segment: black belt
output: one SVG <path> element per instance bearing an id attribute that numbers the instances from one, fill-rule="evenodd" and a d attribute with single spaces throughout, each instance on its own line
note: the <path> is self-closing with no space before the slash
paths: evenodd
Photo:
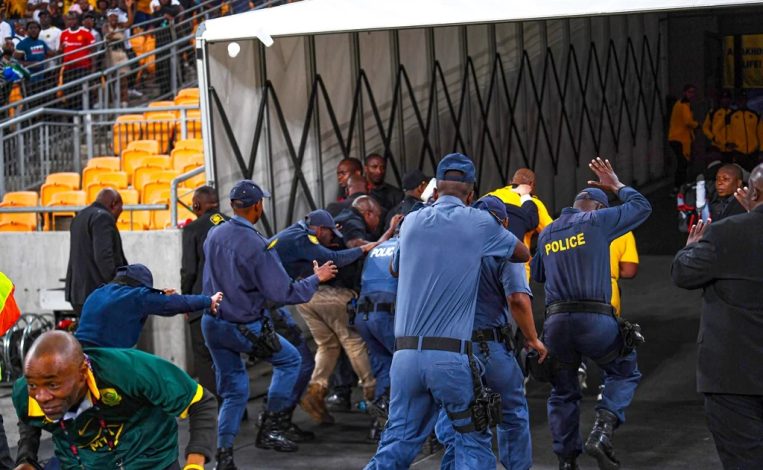
<path id="1" fill-rule="evenodd" d="M 546 316 L 549 316 L 561 313 L 596 313 L 606 315 L 614 316 L 614 309 L 612 305 L 607 303 L 592 301 L 559 301 L 551 304 L 546 307 Z"/>
<path id="2" fill-rule="evenodd" d="M 374 312 L 382 312 L 387 313 L 394 314 L 395 310 L 395 303 L 376 303 L 366 302 L 358 305 L 358 313 L 366 314 Z"/>
<path id="3" fill-rule="evenodd" d="M 474 342 L 485 341 L 489 341 L 504 342 L 506 338 L 500 327 L 491 328 L 473 331 L 472 340 Z"/>
<path id="4" fill-rule="evenodd" d="M 472 354 L 472 345 L 471 341 L 464 341 L 452 338 L 442 337 L 429 337 L 408 336 L 395 339 L 395 350 L 402 350 L 410 349 L 419 350 L 435 350 L 459 353 L 470 355 Z"/>

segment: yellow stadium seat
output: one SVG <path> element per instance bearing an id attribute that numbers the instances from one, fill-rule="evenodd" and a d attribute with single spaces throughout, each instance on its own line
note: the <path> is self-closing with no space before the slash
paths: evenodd
<path id="1" fill-rule="evenodd" d="M 144 113 L 143 134 L 147 139 L 153 139 L 159 142 L 160 148 L 160 154 L 168 151 L 169 144 L 172 140 L 177 119 L 175 114 L 171 112 L 155 111 L 157 112 L 148 112 Z"/>
<path id="2" fill-rule="evenodd" d="M 204 150 L 203 145 L 203 140 L 200 138 L 188 138 L 186 139 L 178 139 L 174 144 L 174 150 L 194 150 L 202 154 Z"/>
<path id="3" fill-rule="evenodd" d="M 168 170 L 172 169 L 172 161 L 170 157 L 166 155 L 151 155 L 137 160 L 137 166 L 135 166 L 131 180 L 133 187 L 139 190 L 140 186 L 136 181 L 136 177 L 142 168 L 164 170 Z"/>
<path id="4" fill-rule="evenodd" d="M 136 169 L 134 180 L 133 178 L 133 187 L 141 193 L 146 184 L 153 182 L 166 182 L 168 185 L 171 181 L 178 173 L 173 170 L 168 170 L 165 168 L 146 166 L 142 166 Z M 172 171 L 172 174 L 167 174 L 166 171 Z"/>
<path id="5" fill-rule="evenodd" d="M 188 110 L 186 113 L 186 139 L 202 139 L 201 120 L 201 115 L 200 110 L 196 109 L 197 110 Z M 178 115 L 178 120 L 176 126 L 176 134 L 178 137 L 182 136 L 182 121 Z"/>
<path id="6" fill-rule="evenodd" d="M 175 98 L 188 97 L 188 96 L 197 98 L 198 99 L 200 94 L 199 89 L 200 88 L 195 87 L 197 88 L 186 88 L 179 90 Z"/>
<path id="7" fill-rule="evenodd" d="M 52 199 L 54 195 L 58 193 L 70 191 L 78 189 L 70 186 L 56 183 L 46 183 L 41 186 L 40 192 L 40 205 L 47 206 Z"/>
<path id="8" fill-rule="evenodd" d="M 87 163 L 86 168 L 94 168 L 109 169 L 115 171 L 119 171 L 120 169 L 121 162 L 119 157 L 110 156 L 92 157 Z"/>
<path id="9" fill-rule="evenodd" d="M 92 167 L 87 167 L 83 169 L 82 180 L 82 188 L 87 188 L 91 184 L 97 182 L 99 175 L 116 171 L 120 170 L 116 169 Z"/>
<path id="10" fill-rule="evenodd" d="M 123 210 L 117 222 L 118 229 L 121 231 L 126 230 L 140 231 L 148 229 L 150 224 L 150 212 L 145 210 L 133 211 Z M 124 205 L 135 205 L 139 203 L 139 192 L 134 188 L 120 190 Z"/>
<path id="11" fill-rule="evenodd" d="M 127 173 L 130 182 L 136 168 L 142 165 L 145 160 L 154 154 L 139 150 L 125 150 L 122 154 L 121 158 L 122 164 L 121 164 L 123 172 Z"/>
<path id="12" fill-rule="evenodd" d="M 206 172 L 201 172 L 201 173 L 193 177 L 182 182 L 180 185 L 182 188 L 195 189 L 206 184 Z M 185 167 L 180 173 L 185 173 L 199 167 L 196 165 L 192 164 Z"/>
<path id="13" fill-rule="evenodd" d="M 60 192 L 53 195 L 48 203 L 44 203 L 45 206 L 86 206 L 86 195 L 85 191 L 77 190 L 69 190 Z M 76 212 L 52 212 L 52 223 L 48 224 L 47 216 L 45 219 L 45 230 L 55 229 L 56 225 L 56 218 L 61 217 L 74 217 Z"/>
<path id="14" fill-rule="evenodd" d="M 34 231 L 37 227 L 37 213 L 0 213 L 0 231 Z M 38 205 L 38 193 L 31 191 L 7 192 L 3 197 L 0 207 L 33 207 Z"/>
<path id="15" fill-rule="evenodd" d="M 151 230 L 161 230 L 166 228 L 171 225 L 171 215 L 169 209 L 165 210 L 160 210 L 152 211 L 151 216 Z M 152 203 L 160 203 L 169 204 L 169 199 L 157 199 Z"/>
<path id="16" fill-rule="evenodd" d="M 108 173 L 100 174 L 95 182 L 91 183 L 86 189 L 86 200 L 87 204 L 91 204 L 96 198 L 98 194 L 102 189 L 109 188 L 113 188 L 118 191 L 122 189 L 127 189 L 128 185 L 128 180 L 126 172 L 110 172 Z"/>
<path id="17" fill-rule="evenodd" d="M 120 196 L 122 197 L 123 205 L 135 205 L 139 204 L 139 191 L 133 188 L 128 188 L 126 189 L 119 189 Z"/>
<path id="18" fill-rule="evenodd" d="M 173 102 L 175 106 L 200 106 L 200 101 L 199 97 L 187 96 L 183 96 L 179 97 L 176 97 Z"/>
<path id="19" fill-rule="evenodd" d="M 115 155 L 120 155 L 130 142 L 141 139 L 142 120 L 144 120 L 143 116 L 138 114 L 129 114 L 118 117 L 113 127 L 113 149 Z"/>
<path id="20" fill-rule="evenodd" d="M 150 108 L 163 107 L 171 107 L 175 106 L 175 102 L 173 101 L 155 101 L 148 104 L 149 109 Z M 176 113 L 176 111 L 172 110 L 174 111 L 162 111 L 160 112 Z"/>
<path id="21" fill-rule="evenodd" d="M 150 182 L 145 185 L 141 196 L 142 198 L 143 204 L 152 204 L 148 201 L 162 200 L 169 199 L 170 189 L 168 182 L 158 181 L 160 182 Z"/>
<path id="22" fill-rule="evenodd" d="M 75 172 L 62 172 L 58 173 L 52 173 L 47 176 L 45 183 L 48 184 L 58 184 L 68 186 L 74 189 L 78 189 L 80 184 L 80 174 Z"/>
<path id="23" fill-rule="evenodd" d="M 204 166 L 204 155 L 194 150 L 184 149 L 176 149 L 172 151 L 172 164 L 174 169 L 181 171 L 185 168 L 191 166 Z"/>
<path id="24" fill-rule="evenodd" d="M 145 152 L 153 154 L 160 154 L 160 144 L 157 140 L 145 139 L 131 142 L 126 148 L 126 150 L 136 150 Z"/>
<path id="25" fill-rule="evenodd" d="M 171 181 L 179 175 L 179 172 L 172 170 L 160 170 L 152 173 L 152 179 L 144 179 L 141 181 L 142 187 L 137 189 L 141 190 L 141 200 L 145 203 L 152 203 L 146 201 L 150 201 L 157 198 L 154 192 L 148 190 L 149 186 L 154 185 L 153 188 L 160 186 L 167 189 L 169 191 Z"/>

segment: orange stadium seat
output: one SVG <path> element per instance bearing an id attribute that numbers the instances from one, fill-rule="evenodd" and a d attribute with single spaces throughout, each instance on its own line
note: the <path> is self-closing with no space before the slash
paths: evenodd
<path id="1" fill-rule="evenodd" d="M 159 141 L 148 139 L 144 139 L 131 142 L 127 145 L 126 150 L 135 150 L 142 151 L 153 154 L 159 154 L 161 149 Z"/>
<path id="2" fill-rule="evenodd" d="M 87 204 L 91 204 L 95 199 L 101 190 L 107 188 L 113 188 L 117 190 L 126 189 L 128 186 L 128 178 L 126 172 L 111 172 L 107 173 L 99 174 L 96 181 L 89 184 L 85 190 L 86 192 L 86 200 Z"/>
<path id="3" fill-rule="evenodd" d="M 176 149 L 172 151 L 172 164 L 174 169 L 181 171 L 187 167 L 192 166 L 198 167 L 204 165 L 204 155 L 194 150 L 182 149 Z"/>
<path id="4" fill-rule="evenodd" d="M 37 227 L 37 213 L 0 213 L 0 231 L 34 231 Z M 38 193 L 31 191 L 20 191 L 18 192 L 9 192 L 4 195 L 0 207 L 33 207 L 38 205 Z"/>
<path id="5" fill-rule="evenodd" d="M 174 98 L 174 105 L 179 106 L 200 106 L 200 101 L 198 97 L 188 96 L 183 96 Z"/>
<path id="6" fill-rule="evenodd" d="M 189 138 L 185 139 L 177 139 L 174 145 L 174 150 L 194 150 L 200 153 L 203 153 L 203 140 L 200 138 Z"/>
<path id="7" fill-rule="evenodd" d="M 139 171 L 144 168 L 149 169 L 167 170 L 172 169 L 172 161 L 170 157 L 166 155 L 151 155 L 137 160 L 134 169 L 131 180 L 133 186 L 140 191 L 140 185 L 136 183 L 136 175 L 138 175 Z"/>
<path id="8" fill-rule="evenodd" d="M 142 195 L 142 200 L 144 204 L 150 204 L 149 200 L 150 201 L 169 199 L 170 188 L 168 182 L 158 181 L 160 182 L 153 182 L 147 183 L 144 187 Z"/>
<path id="9" fill-rule="evenodd" d="M 163 107 L 171 107 L 175 106 L 175 102 L 173 101 L 155 101 L 148 104 L 149 109 L 150 108 Z M 161 112 L 176 113 L 176 111 L 159 111 Z"/>
<path id="10" fill-rule="evenodd" d="M 201 173 L 182 182 L 180 185 L 182 188 L 195 189 L 206 184 L 206 176 L 205 172 L 201 172 Z M 193 164 L 185 166 L 180 174 L 185 173 L 190 171 L 199 167 L 198 165 Z"/>
<path id="11" fill-rule="evenodd" d="M 174 127 L 175 129 L 176 118 L 175 114 L 171 112 L 165 112 L 158 111 L 154 112 L 148 112 L 144 113 L 143 131 L 146 138 L 157 140 L 160 145 L 160 150 L 162 153 L 168 151 L 169 144 L 172 140 Z"/>
<path id="12" fill-rule="evenodd" d="M 173 170 L 168 170 L 163 168 L 144 166 L 145 167 L 140 167 L 136 170 L 135 177 L 133 181 L 133 187 L 141 193 L 146 185 L 146 184 L 154 182 L 164 182 L 168 185 L 174 177 L 176 177 L 178 173 Z M 171 174 L 166 172 L 171 171 Z"/>
<path id="13" fill-rule="evenodd" d="M 109 169 L 115 171 L 119 171 L 120 169 L 121 162 L 119 157 L 109 156 L 92 157 L 87 163 L 86 168 L 98 168 Z"/>
<path id="14" fill-rule="evenodd" d="M 143 210 L 133 211 L 123 210 L 117 222 L 118 229 L 122 231 L 126 230 L 139 231 L 147 230 L 150 225 L 150 212 Z M 135 189 L 129 188 L 131 189 L 124 189 L 119 191 L 122 197 L 124 205 L 135 205 L 139 203 L 139 192 Z"/>
<path id="15" fill-rule="evenodd" d="M 188 110 L 186 114 L 186 139 L 202 139 L 201 118 L 200 110 L 196 109 L 197 110 Z M 182 136 L 182 122 L 179 118 L 176 127 L 176 134 L 178 137 Z"/>
<path id="16" fill-rule="evenodd" d="M 115 154 L 121 154 L 130 142 L 141 139 L 141 124 L 144 119 L 142 115 L 134 114 L 127 114 L 118 117 L 113 127 L 113 149 Z"/>
<path id="17" fill-rule="evenodd" d="M 59 184 L 72 187 L 74 189 L 78 189 L 80 184 L 80 174 L 75 172 L 61 172 L 57 173 L 52 173 L 47 175 L 45 183 L 48 184 Z"/>
<path id="18" fill-rule="evenodd" d="M 86 206 L 86 195 L 85 191 L 77 190 L 69 190 L 60 192 L 53 195 L 49 202 L 42 205 L 51 206 Z M 75 212 L 51 212 L 52 219 L 52 223 L 49 225 L 46 217 L 46 230 L 56 229 L 56 218 L 61 217 L 69 217 L 73 218 L 76 214 Z"/>
<path id="19" fill-rule="evenodd" d="M 193 88 L 186 88 L 179 90 L 175 98 L 189 97 L 193 97 L 197 99 L 199 99 L 200 93 L 199 89 L 200 88 L 197 87 Z"/>
<path id="20" fill-rule="evenodd" d="M 139 150 L 125 150 L 122 154 L 121 158 L 122 164 L 121 163 L 122 169 L 128 176 L 130 181 L 135 170 L 138 166 L 142 166 L 143 161 L 154 154 Z"/>
<path id="21" fill-rule="evenodd" d="M 116 171 L 120 170 L 116 169 L 93 167 L 87 167 L 83 169 L 82 182 L 82 188 L 85 189 L 91 184 L 97 181 L 99 175 Z"/>

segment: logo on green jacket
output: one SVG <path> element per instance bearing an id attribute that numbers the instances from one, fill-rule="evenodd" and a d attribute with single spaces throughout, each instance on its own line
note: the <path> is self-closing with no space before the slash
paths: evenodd
<path id="1" fill-rule="evenodd" d="M 122 398 L 114 388 L 108 388 L 99 390 L 101 397 L 101 401 L 104 405 L 111 406 L 115 406 L 119 404 L 122 400 Z"/>

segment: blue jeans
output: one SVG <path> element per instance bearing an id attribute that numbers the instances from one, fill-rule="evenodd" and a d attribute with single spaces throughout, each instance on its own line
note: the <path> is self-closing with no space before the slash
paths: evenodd
<path id="1" fill-rule="evenodd" d="M 300 328 L 294 320 L 290 311 L 283 307 L 271 312 L 271 317 L 273 318 L 277 332 L 288 340 L 297 350 L 300 355 L 302 361 L 296 383 L 292 394 L 293 402 L 296 403 L 300 400 L 307 387 L 315 365 L 314 355 L 310 350 Z M 280 331 L 282 326 L 286 331 Z"/>
<path id="2" fill-rule="evenodd" d="M 553 356 L 569 365 L 556 370 L 552 378 L 552 390 L 547 406 L 549 422 L 553 439 L 553 449 L 556 454 L 563 456 L 579 455 L 582 451 L 582 441 L 579 430 L 579 423 L 581 394 L 577 374 L 577 369 L 583 355 L 595 361 L 622 346 L 617 320 L 611 316 L 593 313 L 563 313 L 550 316 L 546 319 L 544 327 L 544 342 Z M 625 422 L 625 410 L 632 400 L 641 377 L 636 360 L 636 351 L 616 359 L 606 364 L 600 364 L 604 377 L 604 387 L 602 391 L 602 399 L 597 403 L 596 408 L 610 411 L 618 417 L 618 424 Z"/>
<path id="3" fill-rule="evenodd" d="M 426 438 L 431 434 L 441 408 L 453 413 L 463 412 L 469 407 L 473 399 L 473 384 L 467 356 L 459 353 L 428 350 L 401 350 L 394 353 L 391 368 L 391 398 L 389 419 L 376 453 L 365 468 L 369 470 L 396 470 L 409 468 Z M 496 461 L 491 448 L 491 437 L 489 432 L 454 433 L 453 440 L 456 469 L 478 469 L 495 468 Z M 452 421 L 448 418 L 450 425 L 462 426 L 470 424 L 470 418 Z"/>
<path id="4" fill-rule="evenodd" d="M 373 312 L 368 315 L 367 321 L 362 314 L 356 317 L 356 327 L 359 333 L 366 343 L 370 358 L 373 373 L 376 379 L 376 385 L 374 398 L 377 399 L 390 390 L 390 370 L 395 346 L 394 325 L 394 315 L 386 312 Z"/>
<path id="5" fill-rule="evenodd" d="M 212 356 L 215 367 L 218 393 L 223 400 L 220 408 L 218 424 L 218 447 L 227 448 L 232 447 L 239 428 L 249 395 L 249 379 L 241 353 L 249 353 L 252 349 L 252 344 L 238 329 L 238 325 L 206 314 L 202 317 L 202 329 L 207 346 Z M 300 355 L 296 348 L 279 335 L 282 350 L 266 360 L 273 365 L 273 374 L 268 393 L 267 407 L 269 411 L 278 412 L 290 410 L 295 405 L 294 392 L 301 365 Z M 259 334 L 262 327 L 262 321 L 256 321 L 246 325 L 254 334 Z"/>
<path id="6" fill-rule="evenodd" d="M 500 342 L 488 341 L 489 355 L 486 359 L 477 342 L 473 344 L 477 359 L 482 363 L 485 371 L 484 380 L 487 386 L 501 395 L 502 413 L 502 421 L 497 427 L 499 459 L 504 467 L 509 470 L 528 470 L 532 465 L 532 448 L 529 424 L 529 415 L 527 403 L 524 393 L 524 378 L 512 351 Z M 457 469 L 452 442 L 456 432 L 447 420 L 447 415 L 441 409 L 436 428 L 437 437 L 445 446 L 445 452 L 441 461 L 441 469 Z"/>

